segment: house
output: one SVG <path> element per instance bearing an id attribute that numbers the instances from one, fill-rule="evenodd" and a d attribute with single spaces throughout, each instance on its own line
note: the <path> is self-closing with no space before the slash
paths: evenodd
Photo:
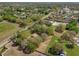
<path id="1" fill-rule="evenodd" d="M 63 14 L 71 15 L 73 12 L 68 6 L 65 6 L 65 7 L 61 9 L 60 13 Z"/>

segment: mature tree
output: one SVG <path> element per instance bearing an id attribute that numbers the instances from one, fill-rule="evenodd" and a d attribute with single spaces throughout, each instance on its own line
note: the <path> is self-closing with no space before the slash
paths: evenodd
<path id="1" fill-rule="evenodd" d="M 16 17 L 12 15 L 5 15 L 1 18 L 3 18 L 3 20 L 7 20 L 7 21 L 15 23 L 16 21 Z"/>
<path id="2" fill-rule="evenodd" d="M 23 52 L 28 54 L 34 52 L 32 51 L 36 51 L 34 50 L 38 47 L 37 46 L 35 43 L 31 42 L 29 42 L 26 47 L 23 51 Z"/>
<path id="3" fill-rule="evenodd" d="M 25 50 L 26 47 L 28 43 L 27 39 L 23 40 L 22 40 L 18 48 L 20 50 Z"/>
<path id="4" fill-rule="evenodd" d="M 64 40 L 69 41 L 74 43 L 74 41 L 73 37 L 77 34 L 74 33 L 76 32 L 68 31 L 62 34 L 64 35 L 61 36 L 61 40 Z"/>
<path id="5" fill-rule="evenodd" d="M 76 32 L 76 33 L 79 32 L 79 31 L 77 27 L 77 21 L 75 20 L 70 21 L 72 22 L 68 22 L 70 23 L 66 25 L 66 29 L 68 30 L 72 30 Z"/>
<path id="6" fill-rule="evenodd" d="M 53 55 L 60 55 L 61 51 L 63 51 L 63 49 L 61 45 L 59 44 L 55 44 L 50 48 L 49 48 L 48 52 Z"/>
<path id="7" fill-rule="evenodd" d="M 47 32 L 46 31 L 47 27 L 44 25 L 39 24 L 35 24 L 33 27 L 33 31 L 39 33 L 39 34 Z"/>
<path id="8" fill-rule="evenodd" d="M 11 39 L 15 46 L 18 45 L 20 45 L 22 40 L 24 39 L 19 35 L 14 35 Z"/>
<path id="9" fill-rule="evenodd" d="M 15 43 L 16 45 L 20 45 L 22 40 L 24 39 L 21 38 L 15 38 Z"/>
<path id="10" fill-rule="evenodd" d="M 13 12 L 11 8 L 9 7 L 5 8 L 4 7 L 4 11 L 2 16 L 3 20 L 6 20 L 10 22 L 14 22 L 12 23 L 16 22 L 16 17 L 15 17 Z"/>

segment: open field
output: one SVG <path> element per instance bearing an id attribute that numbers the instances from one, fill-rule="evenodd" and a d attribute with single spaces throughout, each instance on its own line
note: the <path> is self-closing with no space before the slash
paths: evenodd
<path id="1" fill-rule="evenodd" d="M 9 36 L 15 32 L 18 28 L 16 24 L 14 24 L 6 22 L 1 22 L 0 25 L 0 41 L 1 41 Z"/>

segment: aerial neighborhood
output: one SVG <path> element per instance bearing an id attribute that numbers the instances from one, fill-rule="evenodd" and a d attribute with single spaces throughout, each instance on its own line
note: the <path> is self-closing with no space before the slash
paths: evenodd
<path id="1" fill-rule="evenodd" d="M 68 3 L 70 4 L 62 3 L 49 3 L 51 2 L 43 3 L 44 2 L 40 3 L 31 3 L 27 2 L 29 3 L 24 3 L 20 2 L 22 3 L 0 3 L 0 55 L 3 56 L 79 56 L 79 7 L 79 3 Z"/>

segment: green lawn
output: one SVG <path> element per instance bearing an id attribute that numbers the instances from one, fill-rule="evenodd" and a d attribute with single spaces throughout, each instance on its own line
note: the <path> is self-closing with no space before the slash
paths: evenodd
<path id="1" fill-rule="evenodd" d="M 70 49 L 66 48 L 65 44 L 67 43 L 60 43 L 63 47 L 64 50 L 67 54 L 67 56 L 79 56 L 79 46 L 75 45 L 76 46 L 72 49 Z M 52 39 L 51 40 L 48 45 L 46 51 L 47 54 L 50 55 L 52 54 L 48 53 L 48 49 L 54 44 L 57 43 L 59 43 L 59 41 L 57 37 L 55 37 Z"/>
<path id="2" fill-rule="evenodd" d="M 71 49 L 69 49 L 65 47 L 65 44 L 66 43 L 62 44 L 64 48 L 64 49 L 67 53 L 67 56 L 79 56 L 79 46 L 75 45 L 75 48 Z"/>
<path id="3" fill-rule="evenodd" d="M 50 55 L 52 54 L 48 53 L 48 49 L 54 44 L 57 43 L 59 43 L 59 38 L 55 36 L 53 36 L 46 49 L 46 53 L 49 55 Z"/>
<path id="4" fill-rule="evenodd" d="M 0 22 L 0 41 L 6 38 L 16 31 L 18 28 L 16 24 L 5 22 Z"/>

